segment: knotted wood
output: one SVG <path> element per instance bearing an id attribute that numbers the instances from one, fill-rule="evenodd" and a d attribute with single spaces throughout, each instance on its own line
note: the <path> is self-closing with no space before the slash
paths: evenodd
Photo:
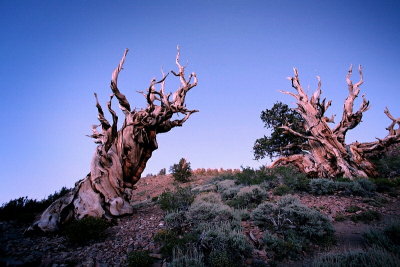
<path id="1" fill-rule="evenodd" d="M 95 97 L 100 125 L 94 125 L 90 136 L 98 145 L 93 156 L 90 168 L 90 173 L 82 180 L 77 183 L 71 192 L 57 200 L 46 209 L 39 220 L 33 224 L 33 228 L 39 228 L 43 231 L 53 231 L 58 230 L 60 225 L 72 219 L 80 219 L 86 216 L 109 218 L 132 213 L 131 198 L 135 185 L 139 181 L 148 161 L 152 157 L 152 152 L 158 148 L 156 136 L 160 133 L 169 132 L 172 128 L 182 126 L 187 119 L 194 113 L 199 111 L 187 109 L 185 103 L 186 94 L 198 83 L 196 73 L 191 73 L 187 79 L 185 75 L 185 69 L 180 63 L 179 46 L 176 58 L 177 72 L 171 71 L 180 81 L 180 85 L 171 98 L 171 93 L 165 92 L 167 74 L 162 72 L 162 77 L 159 81 L 152 79 L 146 91 L 140 93 L 144 95 L 147 102 L 147 107 L 139 110 L 132 110 L 130 104 L 125 95 L 121 93 L 118 87 L 118 77 L 123 67 L 128 52 L 126 48 L 121 60 L 113 72 L 110 85 L 112 93 L 107 104 L 107 108 L 112 117 L 112 122 L 107 121 L 102 107 L 99 102 L 96 93 Z M 118 117 L 112 106 L 112 101 L 115 96 L 124 115 L 124 120 L 121 129 L 117 130 Z M 173 119 L 173 114 L 181 114 L 183 119 Z M 96 130 L 101 125 L 101 131 Z"/>
<path id="2" fill-rule="evenodd" d="M 354 102 L 360 92 L 360 87 L 363 83 L 363 75 L 361 66 L 359 66 L 360 79 L 357 83 L 353 83 L 351 79 L 352 73 L 352 67 L 351 65 L 346 78 L 349 93 L 344 103 L 341 121 L 335 126 L 331 128 L 328 123 L 334 123 L 334 116 L 326 117 L 325 114 L 332 102 L 320 98 L 322 93 L 320 77 L 317 76 L 318 86 L 314 94 L 310 97 L 306 94 L 301 85 L 297 69 L 294 68 L 294 76 L 288 78 L 296 92 L 281 91 L 282 93 L 290 95 L 296 99 L 297 107 L 296 109 L 304 119 L 304 124 L 306 135 L 296 132 L 287 125 L 281 126 L 287 134 L 293 134 L 307 139 L 306 144 L 303 146 L 308 148 L 304 153 L 280 158 L 273 162 L 271 167 L 292 164 L 302 171 L 313 177 L 333 177 L 344 176 L 352 179 L 356 177 L 369 177 L 377 175 L 375 168 L 370 158 L 384 151 L 391 145 L 396 143 L 400 143 L 400 118 L 394 118 L 386 107 L 385 113 L 392 122 L 387 129 L 390 133 L 384 138 L 376 141 L 364 143 L 354 142 L 348 145 L 345 143 L 346 133 L 350 130 L 358 126 L 362 119 L 363 113 L 369 109 L 369 102 L 363 94 L 362 98 L 362 102 L 358 110 L 354 111 Z"/>

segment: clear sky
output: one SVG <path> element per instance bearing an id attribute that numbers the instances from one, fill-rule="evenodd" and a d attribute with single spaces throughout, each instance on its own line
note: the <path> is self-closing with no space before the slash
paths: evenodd
<path id="1" fill-rule="evenodd" d="M 253 161 L 252 147 L 255 140 L 267 133 L 259 117 L 261 110 L 272 107 L 275 101 L 283 101 L 293 106 L 294 99 L 277 91 L 290 89 L 290 83 L 285 78 L 292 74 L 292 67 L 298 67 L 303 85 L 310 85 L 310 94 L 316 86 L 315 75 L 321 75 L 324 96 L 334 101 L 329 114 L 336 113 L 340 118 L 342 105 L 347 93 L 345 77 L 349 64 L 362 64 L 365 68 L 365 83 L 361 88 L 371 102 L 371 108 L 365 115 L 362 124 L 348 135 L 348 141 L 367 141 L 386 135 L 385 127 L 390 123 L 382 111 L 387 105 L 394 116 L 400 116 L 399 98 L 400 56 L 400 1 L 209 1 L 205 0 L 189 1 L 59 1 L 0 0 L 0 7 L 0 101 L 0 203 L 21 196 L 42 198 L 64 186 L 70 187 L 87 174 L 95 146 L 91 139 L 86 137 L 92 124 L 97 123 L 93 92 L 97 92 L 104 105 L 110 93 L 109 84 L 111 75 L 125 48 L 130 48 L 125 67 L 119 78 L 119 88 L 129 98 L 131 106 L 144 107 L 145 100 L 135 91 L 145 89 L 154 76 L 160 77 L 160 68 L 173 69 L 177 43 L 181 46 L 182 61 L 188 64 L 187 70 L 198 73 L 199 83 L 187 96 L 188 108 L 199 109 L 182 127 L 158 136 L 159 149 L 155 151 L 144 173 L 156 173 L 185 157 L 191 162 L 193 168 L 238 168 L 242 165 L 257 167 L 270 161 Z M 167 81 L 168 90 L 176 90 L 177 82 L 170 76 Z"/>

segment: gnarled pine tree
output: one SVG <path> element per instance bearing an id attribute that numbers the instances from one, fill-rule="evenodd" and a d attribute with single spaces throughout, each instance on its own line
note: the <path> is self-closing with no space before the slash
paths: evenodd
<path id="1" fill-rule="evenodd" d="M 165 93 L 165 81 L 168 75 L 162 74 L 162 79 L 158 81 L 152 80 L 146 92 L 141 92 L 147 100 L 147 107 L 140 110 L 132 109 L 126 97 L 120 91 L 117 84 L 118 76 L 122 69 L 128 50 L 126 49 L 119 64 L 112 74 L 111 85 L 112 94 L 107 105 L 108 110 L 112 116 L 112 123 L 107 120 L 95 94 L 97 110 L 101 128 L 101 132 L 97 131 L 97 125 L 93 125 L 93 132 L 91 136 L 98 145 L 92 160 L 89 174 L 82 180 L 78 182 L 70 193 L 52 203 L 44 212 L 41 217 L 32 227 L 39 227 L 43 231 L 56 231 L 60 225 L 73 218 L 80 219 L 86 216 L 103 217 L 108 218 L 132 213 L 133 211 L 130 201 L 135 185 L 139 180 L 148 160 L 152 156 L 152 152 L 158 148 L 156 137 L 158 133 L 165 133 L 175 127 L 180 126 L 197 110 L 186 109 L 185 98 L 189 90 L 197 85 L 197 78 L 194 72 L 185 78 L 185 68 L 180 63 L 180 54 L 178 46 L 176 61 L 178 72 L 170 71 L 173 75 L 179 78 L 180 86 L 171 97 L 171 93 Z M 124 114 L 125 118 L 121 129 L 117 129 L 118 116 L 112 108 L 112 100 L 114 96 L 118 100 L 120 108 Z M 173 119 L 173 114 L 183 114 L 183 119 Z"/>
<path id="2" fill-rule="evenodd" d="M 273 162 L 271 167 L 290 164 L 294 165 L 302 171 L 313 177 L 331 177 L 344 176 L 349 178 L 360 177 L 369 177 L 377 175 L 375 167 L 369 159 L 373 156 L 384 151 L 391 145 L 396 143 L 400 143 L 400 118 L 394 118 L 386 107 L 384 112 L 392 122 L 386 129 L 390 132 L 385 138 L 376 141 L 363 143 L 356 142 L 346 145 L 345 142 L 346 133 L 357 126 L 361 121 L 364 112 L 368 110 L 369 104 L 364 95 L 361 105 L 357 111 L 353 110 L 354 102 L 359 94 L 361 86 L 363 82 L 363 75 L 361 66 L 359 66 L 360 81 L 354 84 L 351 79 L 352 70 L 351 66 L 346 77 L 349 93 L 345 101 L 341 121 L 333 128 L 329 127 L 328 123 L 334 123 L 334 116 L 329 118 L 324 115 L 331 104 L 331 101 L 319 100 L 322 92 L 320 79 L 317 75 L 318 83 L 318 87 L 314 94 L 310 97 L 305 93 L 300 83 L 297 69 L 294 69 L 294 77 L 287 78 L 292 81 L 292 86 L 297 93 L 282 91 L 280 92 L 293 96 L 297 101 L 297 110 L 304 120 L 305 135 L 290 128 L 290 124 L 280 127 L 288 133 L 307 139 L 305 146 L 308 147 L 308 153 L 298 154 L 280 158 Z"/>

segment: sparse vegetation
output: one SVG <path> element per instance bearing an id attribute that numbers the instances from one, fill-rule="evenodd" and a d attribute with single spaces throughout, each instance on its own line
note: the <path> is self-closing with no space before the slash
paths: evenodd
<path id="1" fill-rule="evenodd" d="M 64 227 L 63 231 L 68 239 L 70 241 L 75 244 L 82 245 L 86 244 L 91 241 L 99 241 L 105 237 L 105 231 L 111 224 L 105 220 L 100 218 L 90 217 L 86 217 L 79 220 L 75 220 L 69 223 Z"/>
<path id="2" fill-rule="evenodd" d="M 127 256 L 128 267 L 149 267 L 153 264 L 154 260 L 149 256 L 149 252 L 147 251 L 131 251 Z"/>
<path id="3" fill-rule="evenodd" d="M 345 211 L 351 213 L 355 213 L 359 211 L 362 211 L 363 209 L 357 206 L 350 206 L 346 208 Z"/>
<path id="4" fill-rule="evenodd" d="M 71 190 L 63 186 L 60 191 L 55 192 L 55 193 L 50 195 L 45 199 L 39 201 L 33 199 L 29 199 L 26 197 L 22 197 L 15 199 L 3 204 L 0 208 L 0 221 L 4 221 L 13 220 L 24 223 L 32 222 L 37 214 L 44 211 L 50 204 L 59 198 L 67 194 Z"/>
<path id="5" fill-rule="evenodd" d="M 328 195 L 336 193 L 344 195 L 353 195 L 365 197 L 371 196 L 375 193 L 376 188 L 375 184 L 371 181 L 367 179 L 358 179 L 354 181 L 348 181 L 345 179 L 341 179 L 341 181 L 335 181 L 330 179 L 322 178 L 317 179 L 312 179 L 309 183 L 309 190 L 311 194 L 318 195 Z"/>
<path id="6" fill-rule="evenodd" d="M 274 195 L 278 195 L 280 196 L 288 194 L 292 191 L 287 185 L 280 185 L 276 187 L 273 191 Z"/>
<path id="7" fill-rule="evenodd" d="M 178 248 L 174 249 L 173 251 L 172 260 L 170 264 L 167 266 L 174 267 L 207 267 L 204 263 L 204 254 L 195 247 L 190 247 L 182 250 Z"/>
<path id="8" fill-rule="evenodd" d="M 350 251 L 346 252 L 338 253 L 332 253 L 326 254 L 314 260 L 312 264 L 313 267 L 329 267 L 352 266 L 375 267 L 379 266 L 386 267 L 395 267 L 400 266 L 400 259 L 395 255 L 380 248 L 373 247 L 365 250 Z"/>
<path id="9" fill-rule="evenodd" d="M 254 207 L 259 204 L 268 197 L 267 192 L 259 186 L 255 185 L 251 186 L 248 186 L 240 188 L 240 189 L 234 197 L 229 201 L 227 201 L 228 204 L 236 208 L 239 208 Z"/>
<path id="10" fill-rule="evenodd" d="M 321 178 L 319 179 L 312 179 L 309 183 L 309 187 L 310 193 L 314 194 L 315 195 L 322 195 L 333 194 L 337 189 L 337 187 L 334 181 L 329 179 Z"/>
<path id="11" fill-rule="evenodd" d="M 201 247 L 205 248 L 209 252 L 206 261 L 212 266 L 240 266 L 246 257 L 250 256 L 252 251 L 252 247 L 244 235 L 236 228 L 229 223 L 221 223 L 219 224 L 207 227 L 201 233 L 199 241 Z"/>
<path id="12" fill-rule="evenodd" d="M 283 196 L 277 203 L 265 202 L 261 204 L 253 211 L 251 216 L 254 223 L 266 231 L 264 238 L 264 245 L 267 252 L 272 253 L 274 258 L 279 260 L 286 257 L 295 258 L 299 252 L 307 249 L 309 243 L 313 243 L 323 245 L 330 245 L 334 240 L 333 234 L 334 230 L 328 218 L 319 212 L 309 208 L 301 204 L 298 199 L 292 196 Z"/>
<path id="13" fill-rule="evenodd" d="M 363 235 L 365 242 L 370 246 L 375 246 L 380 247 L 385 250 L 400 256 L 400 222 L 393 222 L 387 226 L 382 230 L 371 230 Z"/>
<path id="14" fill-rule="evenodd" d="M 352 221 L 357 222 L 362 221 L 360 222 L 368 223 L 373 221 L 378 220 L 381 218 L 381 214 L 379 212 L 372 210 L 368 210 L 360 213 L 351 215 L 350 218 Z"/>
<path id="15" fill-rule="evenodd" d="M 161 209 L 165 210 L 166 211 L 183 210 L 188 208 L 193 201 L 194 199 L 194 195 L 190 189 L 190 188 L 177 187 L 175 192 L 167 191 L 163 193 L 159 196 L 157 201 L 160 205 Z"/>
<path id="16" fill-rule="evenodd" d="M 175 248 L 176 249 L 184 249 L 187 247 L 196 243 L 198 239 L 198 234 L 194 232 L 184 233 L 186 234 L 180 234 L 175 231 L 166 229 L 168 230 L 162 230 L 157 233 L 154 237 L 154 240 L 162 245 L 161 248 L 161 253 L 165 256 L 171 256 Z"/>

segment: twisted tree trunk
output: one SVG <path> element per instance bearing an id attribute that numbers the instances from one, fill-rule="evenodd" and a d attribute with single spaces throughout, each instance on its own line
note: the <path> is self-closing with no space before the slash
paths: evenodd
<path id="1" fill-rule="evenodd" d="M 165 81 L 168 75 L 163 74 L 161 81 L 152 80 L 146 92 L 140 92 L 147 99 L 147 107 L 140 110 L 132 110 L 127 99 L 119 90 L 117 84 L 118 76 L 123 66 L 128 50 L 127 48 L 119 64 L 112 74 L 111 85 L 112 94 L 106 107 L 112 116 L 112 124 L 107 120 L 95 94 L 98 117 L 101 125 L 94 125 L 90 137 L 94 138 L 98 145 L 95 152 L 91 163 L 90 172 L 85 178 L 77 183 L 71 192 L 57 200 L 46 209 L 39 220 L 32 227 L 37 227 L 44 231 L 56 231 L 60 225 L 73 218 L 80 219 L 86 216 L 103 217 L 108 218 L 133 213 L 130 203 L 132 191 L 140 178 L 148 160 L 152 156 L 152 152 L 158 148 L 156 137 L 157 133 L 165 133 L 175 127 L 180 126 L 197 110 L 188 110 L 185 105 L 185 98 L 188 91 L 197 85 L 197 78 L 195 73 L 191 73 L 187 79 L 185 75 L 185 69 L 179 62 L 180 55 L 179 46 L 176 61 L 178 72 L 171 71 L 173 75 L 180 78 L 180 86 L 175 92 L 170 101 L 171 93 L 165 93 Z M 118 117 L 112 107 L 113 96 L 117 99 L 125 117 L 121 130 L 117 130 Z M 185 116 L 181 119 L 172 120 L 172 116 L 179 113 Z M 98 126 L 102 128 L 101 132 L 96 131 Z M 156 86 L 161 87 L 157 91 Z"/>
<path id="2" fill-rule="evenodd" d="M 290 128 L 290 125 L 281 126 L 288 134 L 293 134 L 308 139 L 304 145 L 307 149 L 304 154 L 299 154 L 280 158 L 272 163 L 271 167 L 290 164 L 294 165 L 302 171 L 313 177 L 331 177 L 344 176 L 349 178 L 374 176 L 377 174 L 374 166 L 369 158 L 385 150 L 391 145 L 396 143 L 400 143 L 400 118 L 394 118 L 386 107 L 385 113 L 392 122 L 387 129 L 390 133 L 383 139 L 377 139 L 377 141 L 364 143 L 354 142 L 349 145 L 344 144 L 347 131 L 356 127 L 361 121 L 364 112 L 368 110 L 369 104 L 364 95 L 362 103 L 359 109 L 355 112 L 353 111 L 354 101 L 358 96 L 360 91 L 360 87 L 363 82 L 362 69 L 360 65 L 359 69 L 360 77 L 360 81 L 354 84 L 351 80 L 352 70 L 350 66 L 346 79 L 348 86 L 349 94 L 345 101 L 341 122 L 331 129 L 327 123 L 334 123 L 334 116 L 329 118 L 325 117 L 325 113 L 331 104 L 331 101 L 326 102 L 326 98 L 320 101 L 320 97 L 322 92 L 320 79 L 317 75 L 318 83 L 318 87 L 311 98 L 305 93 L 299 81 L 297 69 L 294 69 L 294 77 L 287 78 L 292 81 L 292 86 L 297 93 L 282 91 L 282 93 L 288 94 L 297 99 L 297 110 L 305 120 L 304 127 L 306 131 L 306 135 L 297 132 Z"/>

